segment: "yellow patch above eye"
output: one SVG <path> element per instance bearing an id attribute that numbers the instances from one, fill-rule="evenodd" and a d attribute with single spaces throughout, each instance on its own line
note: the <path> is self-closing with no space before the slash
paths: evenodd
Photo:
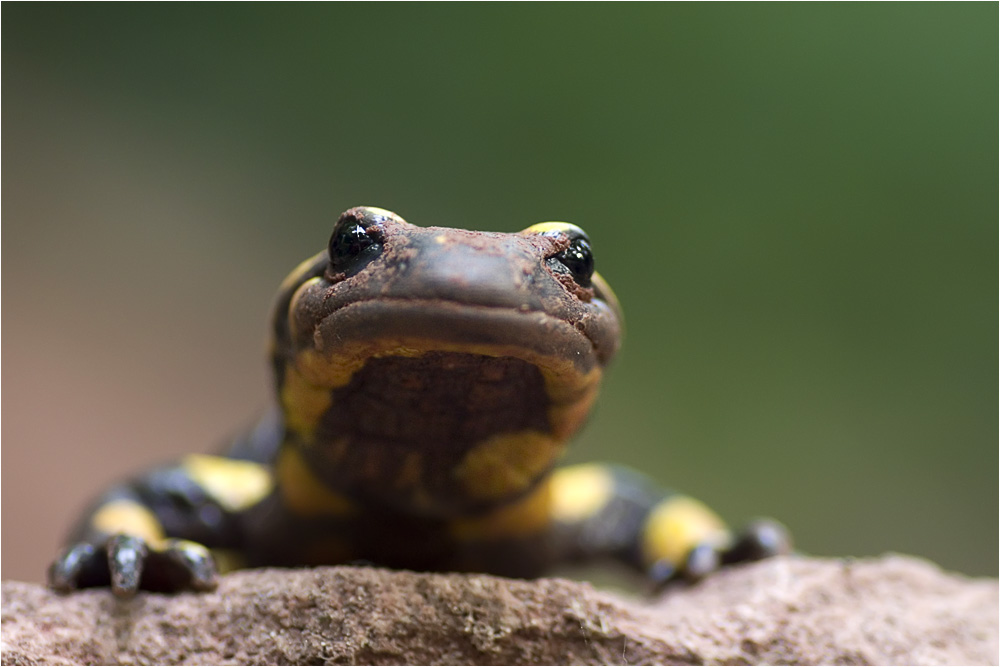
<path id="1" fill-rule="evenodd" d="M 91 519 L 91 525 L 97 530 L 108 535 L 123 534 L 141 538 L 153 547 L 161 543 L 165 536 L 162 526 L 151 510 L 135 501 L 124 499 L 120 499 L 109 502 L 98 509 Z"/>
<path id="2" fill-rule="evenodd" d="M 403 220 L 396 213 L 382 208 L 370 206 L 358 207 L 364 209 L 364 212 L 369 215 L 378 215 L 397 220 Z"/>
<path id="3" fill-rule="evenodd" d="M 550 221 L 548 222 L 541 222 L 533 225 L 525 229 L 522 233 L 533 233 L 540 234 L 553 231 L 558 232 L 565 232 L 576 231 L 585 235 L 582 229 L 577 226 L 566 222 Z"/>
<path id="4" fill-rule="evenodd" d="M 263 500 L 273 488 L 273 480 L 269 469 L 263 465 L 252 462 L 205 455 L 189 455 L 182 461 L 182 466 L 189 476 L 196 482 L 221 506 L 228 511 L 237 512 L 245 509 Z"/>
<path id="5" fill-rule="evenodd" d="M 285 277 L 280 286 L 279 291 L 282 292 L 287 291 L 300 282 L 304 276 L 308 273 L 317 262 L 319 257 L 322 253 L 318 254 L 303 261 L 291 272 Z"/>
<path id="6" fill-rule="evenodd" d="M 646 521 L 642 542 L 643 558 L 647 565 L 651 565 L 660 560 L 665 559 L 678 568 L 682 566 L 687 555 L 694 547 L 704 544 L 710 544 L 719 548 L 723 547 L 730 541 L 731 537 L 726 525 L 715 513 L 702 503 L 688 496 L 677 495 L 666 499 L 654 507 Z"/>
<path id="7" fill-rule="evenodd" d="M 559 469 L 554 472 L 549 483 L 551 491 L 551 515 L 554 520 L 565 522 L 575 522 L 583 520 L 595 514 L 606 505 L 613 495 L 614 483 L 610 472 L 604 467 L 598 464 L 584 464 Z"/>

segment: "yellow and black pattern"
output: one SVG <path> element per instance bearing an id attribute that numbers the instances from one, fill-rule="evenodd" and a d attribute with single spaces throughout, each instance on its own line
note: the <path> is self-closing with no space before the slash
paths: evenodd
<path id="1" fill-rule="evenodd" d="M 483 571 L 513 576 L 536 576 L 560 562 L 613 557 L 658 581 L 701 576 L 727 563 L 766 556 L 788 548 L 784 534 L 774 522 L 757 524 L 735 539 L 717 516 L 693 498 L 665 492 L 634 471 L 600 464 L 554 468 L 595 401 L 604 368 L 617 351 L 622 329 L 622 313 L 613 293 L 594 268 L 592 248 L 585 232 L 568 223 L 541 223 L 514 235 L 410 225 L 388 210 L 361 207 L 341 215 L 326 250 L 303 263 L 282 283 L 275 308 L 271 354 L 275 380 L 275 405 L 253 429 L 233 442 L 225 456 L 194 455 L 112 489 L 95 505 L 49 573 L 56 589 L 109 585 L 120 596 L 139 590 L 211 589 L 217 568 L 362 562 L 421 570 Z"/>

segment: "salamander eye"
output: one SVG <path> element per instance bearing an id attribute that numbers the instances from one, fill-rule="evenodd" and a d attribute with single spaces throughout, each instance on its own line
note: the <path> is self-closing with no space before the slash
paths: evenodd
<path id="1" fill-rule="evenodd" d="M 570 272 L 575 282 L 582 287 L 590 287 L 594 269 L 594 259 L 589 241 L 585 238 L 578 238 L 571 241 L 570 246 L 553 257 L 553 258 L 563 264 Z"/>
<path id="2" fill-rule="evenodd" d="M 356 208 L 343 213 L 335 226 L 329 242 L 328 249 L 331 269 L 335 272 L 344 272 L 350 275 L 358 272 L 381 252 L 382 247 L 378 224 L 378 220 L 365 215 Z"/>
<path id="3" fill-rule="evenodd" d="M 558 272 L 568 272 L 576 283 L 581 287 L 586 288 L 591 287 L 595 264 L 592 250 L 589 239 L 582 229 L 572 224 L 559 222 L 548 222 L 534 225 L 524 231 L 546 236 L 567 237 L 570 242 L 569 246 L 547 260 L 551 268 Z"/>

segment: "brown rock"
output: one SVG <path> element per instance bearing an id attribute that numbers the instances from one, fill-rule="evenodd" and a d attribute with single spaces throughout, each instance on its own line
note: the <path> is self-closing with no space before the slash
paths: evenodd
<path id="1" fill-rule="evenodd" d="M 783 558 L 726 570 L 693 587 L 672 589 L 656 600 L 640 601 L 594 590 L 590 585 L 555 579 L 520 581 L 481 575 L 437 575 L 349 567 L 238 572 L 224 577 L 216 594 L 143 595 L 121 602 L 102 589 L 60 596 L 32 583 L 4 582 L 2 606 L 2 664 L 329 664 L 567 664 L 634 663 L 967 664 L 998 664 L 998 584 L 993 578 L 976 580 L 945 573 L 929 563 L 908 557 L 890 556 L 867 561 Z"/>

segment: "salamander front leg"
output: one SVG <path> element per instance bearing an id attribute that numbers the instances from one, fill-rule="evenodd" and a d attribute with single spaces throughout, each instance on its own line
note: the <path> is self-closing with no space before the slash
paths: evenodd
<path id="1" fill-rule="evenodd" d="M 665 491 L 640 474 L 624 467 L 590 464 L 563 468 L 554 472 L 550 483 L 551 513 L 559 550 L 570 560 L 588 560 L 611 557 L 639 570 L 656 586 L 677 579 L 697 580 L 725 565 L 759 559 L 790 551 L 790 540 L 784 527 L 772 520 L 757 520 L 734 536 L 721 519 L 702 503 L 688 496 Z"/>
<path id="2" fill-rule="evenodd" d="M 103 496 L 74 532 L 69 544 L 48 569 L 48 582 L 56 591 L 67 592 L 77 588 L 109 586 L 118 597 L 130 597 L 140 589 L 169 592 L 187 589 L 200 591 L 213 590 L 216 585 L 216 565 L 210 549 L 240 550 L 243 541 L 238 518 L 241 511 L 254 504 L 266 495 L 272 484 L 269 471 L 259 464 L 209 456 L 190 456 L 177 465 L 155 470 L 133 481 L 114 488 Z"/>

